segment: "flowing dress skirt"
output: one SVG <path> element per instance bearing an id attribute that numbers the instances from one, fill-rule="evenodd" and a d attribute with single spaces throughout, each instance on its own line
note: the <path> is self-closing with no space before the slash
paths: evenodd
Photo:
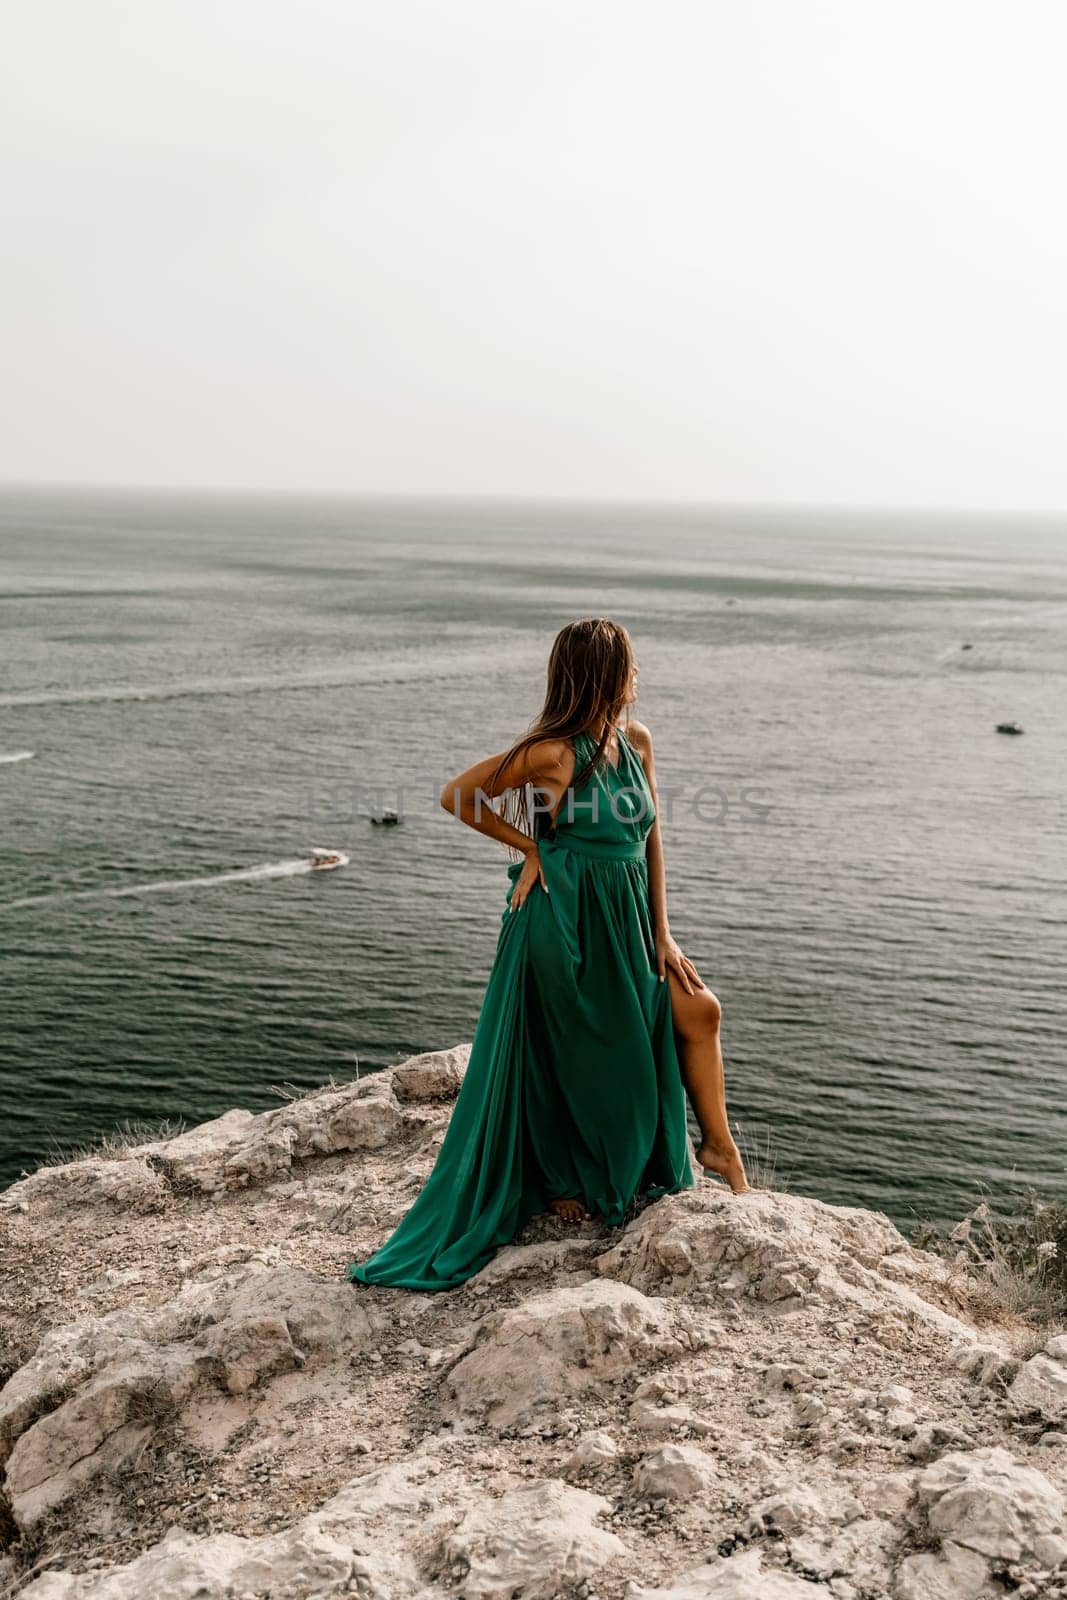
<path id="1" fill-rule="evenodd" d="M 652 820 L 651 806 L 634 818 L 634 805 L 607 806 L 615 790 L 606 782 L 604 816 L 584 816 L 539 843 L 548 894 L 537 885 L 514 914 L 509 903 L 522 862 L 510 866 L 511 886 L 468 1066 L 435 1166 L 416 1200 L 389 1239 L 370 1258 L 347 1269 L 350 1279 L 426 1291 L 454 1288 L 473 1275 L 553 1198 L 574 1197 L 609 1224 L 620 1224 L 637 1194 L 654 1197 L 694 1185 L 684 1094 L 673 1031 L 669 985 L 657 978 L 644 842 Z M 622 772 L 639 794 L 641 777 L 632 766 Z M 639 759 L 627 744 L 628 762 Z"/>

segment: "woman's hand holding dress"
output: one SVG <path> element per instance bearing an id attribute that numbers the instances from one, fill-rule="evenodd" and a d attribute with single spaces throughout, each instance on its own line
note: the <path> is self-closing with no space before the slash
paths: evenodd
<path id="1" fill-rule="evenodd" d="M 534 886 L 539 882 L 543 890 L 548 894 L 548 888 L 538 850 L 535 845 L 526 854 L 522 869 L 516 881 L 510 900 L 510 911 L 513 913 L 519 909 Z"/>
<path id="2" fill-rule="evenodd" d="M 703 983 L 693 963 L 682 951 L 668 930 L 656 933 L 655 944 L 657 967 L 660 980 L 664 982 L 668 970 L 673 971 L 681 983 L 686 993 L 693 993 L 703 988 Z"/>

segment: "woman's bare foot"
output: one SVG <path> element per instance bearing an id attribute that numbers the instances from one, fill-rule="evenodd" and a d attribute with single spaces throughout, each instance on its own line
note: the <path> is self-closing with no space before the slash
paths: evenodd
<path id="1" fill-rule="evenodd" d="M 728 1185 L 733 1193 L 740 1194 L 751 1192 L 740 1153 L 735 1145 L 723 1153 L 712 1144 L 704 1143 L 697 1149 L 697 1161 L 705 1171 L 713 1172 L 722 1178 Z"/>
<path id="2" fill-rule="evenodd" d="M 569 1222 L 580 1222 L 588 1219 L 588 1214 L 580 1200 L 573 1198 L 560 1198 L 549 1201 L 551 1211 L 563 1220 Z"/>

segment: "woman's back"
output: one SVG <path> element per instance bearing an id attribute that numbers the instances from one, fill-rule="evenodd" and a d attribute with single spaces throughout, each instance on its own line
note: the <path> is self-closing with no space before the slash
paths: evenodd
<path id="1" fill-rule="evenodd" d="M 598 767 L 576 785 L 572 780 L 556 807 L 554 824 L 543 810 L 537 813 L 537 840 L 547 840 L 579 850 L 584 843 L 613 854 L 612 846 L 624 847 L 626 856 L 639 847 L 639 854 L 644 855 L 644 843 L 655 821 L 653 799 L 641 759 L 626 733 L 619 727 L 617 766 L 603 757 Z M 579 777 L 595 752 L 596 743 L 588 733 L 574 735 L 574 777 Z"/>

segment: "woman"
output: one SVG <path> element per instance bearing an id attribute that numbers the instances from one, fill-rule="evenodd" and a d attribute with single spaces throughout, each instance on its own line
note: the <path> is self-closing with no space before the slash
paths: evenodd
<path id="1" fill-rule="evenodd" d="M 696 1159 L 740 1194 L 749 1186 L 727 1120 L 719 1033 L 720 1005 L 670 934 L 651 736 L 642 724 L 617 720 L 635 700 L 638 671 L 626 629 L 606 619 L 588 619 L 564 626 L 551 649 L 545 706 L 533 726 L 512 748 L 469 769 L 442 790 L 441 803 L 471 827 L 522 853 L 509 869 L 511 888 L 466 1074 L 433 1171 L 412 1207 L 382 1249 L 347 1271 L 352 1280 L 427 1290 L 451 1289 L 472 1276 L 531 1217 L 549 1208 L 569 1223 L 597 1214 L 608 1224 L 620 1224 L 637 1193 L 656 1197 L 693 1186 L 683 1083 L 702 1132 Z M 532 790 L 532 829 L 528 827 L 527 785 Z M 487 802 L 504 795 L 503 815 Z"/>

